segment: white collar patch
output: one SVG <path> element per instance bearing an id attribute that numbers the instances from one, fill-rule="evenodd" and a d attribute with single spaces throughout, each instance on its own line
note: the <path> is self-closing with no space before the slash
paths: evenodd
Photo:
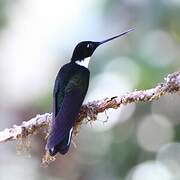
<path id="1" fill-rule="evenodd" d="M 81 60 L 74 62 L 77 64 L 86 68 L 88 68 L 89 63 L 90 59 L 90 57 L 89 57 L 85 58 L 86 59 L 79 61 Z"/>

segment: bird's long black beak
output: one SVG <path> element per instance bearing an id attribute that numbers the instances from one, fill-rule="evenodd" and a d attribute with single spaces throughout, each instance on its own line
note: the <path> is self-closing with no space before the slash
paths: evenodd
<path id="1" fill-rule="evenodd" d="M 99 45 L 103 44 L 114 39 L 124 35 L 134 30 L 135 30 L 135 28 L 131 28 L 133 29 L 130 29 L 120 34 L 110 38 L 103 41 L 99 42 Z"/>

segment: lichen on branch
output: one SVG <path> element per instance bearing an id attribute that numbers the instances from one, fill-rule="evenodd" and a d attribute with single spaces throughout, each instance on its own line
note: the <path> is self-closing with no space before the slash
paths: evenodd
<path id="1" fill-rule="evenodd" d="M 97 119 L 97 115 L 111 108 L 116 109 L 123 105 L 140 102 L 149 102 L 154 100 L 158 100 L 161 96 L 163 96 L 167 94 L 176 93 L 180 92 L 180 71 L 170 74 L 165 78 L 164 77 L 164 82 L 160 83 L 155 87 L 150 89 L 144 90 L 135 91 L 126 93 L 124 95 L 113 97 L 103 99 L 90 102 L 82 106 L 78 117 L 75 124 L 74 131 L 74 135 L 75 137 L 78 133 L 83 121 L 94 121 Z M 0 132 L 0 143 L 6 142 L 8 141 L 17 140 L 21 142 L 21 144 L 25 140 L 30 136 L 38 132 L 39 132 L 40 129 L 44 129 L 48 130 L 49 128 L 52 117 L 52 113 L 44 113 L 46 114 L 38 115 L 28 121 L 24 122 L 20 125 L 19 126 L 15 125 L 12 128 L 6 129 Z"/>

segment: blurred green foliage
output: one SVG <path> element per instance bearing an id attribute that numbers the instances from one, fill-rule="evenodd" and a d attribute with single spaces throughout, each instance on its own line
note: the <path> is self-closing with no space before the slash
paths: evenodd
<path id="1" fill-rule="evenodd" d="M 8 11 L 10 6 L 14 3 L 15 3 L 15 1 L 13 2 L 10 0 L 0 0 L 0 30 L 4 28 L 5 28 L 5 26 L 8 21 Z"/>

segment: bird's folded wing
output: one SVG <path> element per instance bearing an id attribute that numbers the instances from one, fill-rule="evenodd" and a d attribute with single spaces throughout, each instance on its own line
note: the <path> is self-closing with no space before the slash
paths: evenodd
<path id="1" fill-rule="evenodd" d="M 71 129 L 74 125 L 75 121 L 77 117 L 84 99 L 84 95 L 81 90 L 79 86 L 73 81 L 70 81 L 66 87 L 65 90 L 64 97 L 62 101 L 61 107 L 57 113 L 57 114 L 53 119 L 51 130 L 48 140 L 47 147 L 49 149 L 54 148 L 58 145 L 60 146 L 62 142 L 64 145 L 64 139 L 67 139 L 68 143 L 67 141 L 68 146 L 70 145 L 69 140 L 69 138 L 67 138 Z M 58 91 L 54 94 L 53 100 L 55 104 L 54 103 L 53 113 L 56 112 L 57 104 L 56 105 L 57 101 Z"/>

